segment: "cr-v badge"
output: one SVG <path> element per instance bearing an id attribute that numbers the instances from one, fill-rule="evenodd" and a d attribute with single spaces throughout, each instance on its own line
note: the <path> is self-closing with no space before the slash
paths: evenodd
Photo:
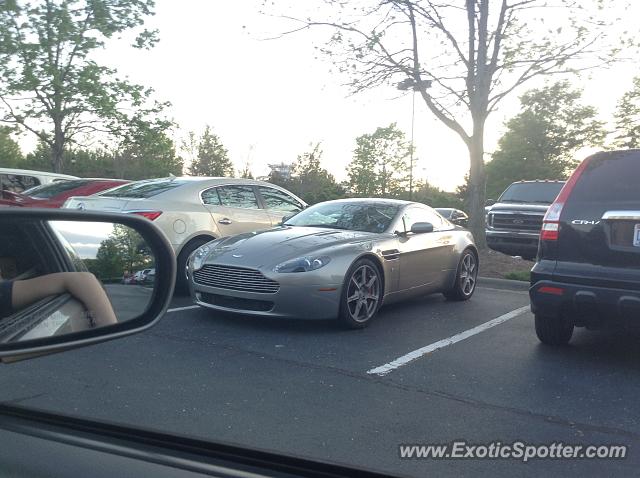
<path id="1" fill-rule="evenodd" d="M 577 220 L 572 220 L 571 223 L 575 225 L 596 225 L 600 223 L 600 220 L 589 220 L 575 219 Z"/>

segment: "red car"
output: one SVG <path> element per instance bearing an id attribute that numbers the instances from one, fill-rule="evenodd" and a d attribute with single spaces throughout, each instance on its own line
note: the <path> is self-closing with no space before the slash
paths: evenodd
<path id="1" fill-rule="evenodd" d="M 69 197 L 74 196 L 89 196 L 105 190 L 130 182 L 126 180 L 114 179 L 102 179 L 84 178 L 57 182 L 42 185 L 34 187 L 20 193 L 15 193 L 5 190 L 1 192 L 0 205 L 7 205 L 29 207 L 54 208 L 60 208 Z"/>

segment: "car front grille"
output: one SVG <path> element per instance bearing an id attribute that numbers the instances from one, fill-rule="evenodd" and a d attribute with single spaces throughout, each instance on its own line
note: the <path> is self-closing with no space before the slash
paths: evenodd
<path id="1" fill-rule="evenodd" d="M 495 229 L 513 230 L 539 232 L 542 226 L 543 215 L 531 214 L 521 214 L 499 213 L 491 213 L 490 218 L 489 225 Z"/>
<path id="2" fill-rule="evenodd" d="M 200 298 L 201 301 L 212 305 L 242 311 L 249 311 L 268 312 L 272 310 L 274 306 L 274 302 L 270 301 L 259 300 L 239 298 L 215 294 L 201 293 Z"/>
<path id="3" fill-rule="evenodd" d="M 219 288 L 246 292 L 270 294 L 275 293 L 279 290 L 279 283 L 264 276 L 260 271 L 253 269 L 230 266 L 225 266 L 208 264 L 193 273 L 194 282 L 201 285 Z"/>

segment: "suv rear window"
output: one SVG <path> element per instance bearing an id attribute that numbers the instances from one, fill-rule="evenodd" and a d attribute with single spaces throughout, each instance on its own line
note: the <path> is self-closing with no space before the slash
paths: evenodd
<path id="1" fill-rule="evenodd" d="M 98 194 L 100 196 L 119 198 L 148 198 L 176 188 L 187 183 L 187 181 L 178 179 L 168 178 L 159 180 L 141 181 L 127 184 L 117 188 Z"/>
<path id="2" fill-rule="evenodd" d="M 90 182 L 90 180 L 69 180 L 67 181 L 61 181 L 34 187 L 23 192 L 23 194 L 36 198 L 47 199 L 70 190 L 84 186 Z"/>
<path id="3" fill-rule="evenodd" d="M 499 198 L 499 202 L 528 203 L 532 203 L 551 204 L 556 198 L 565 182 L 533 182 L 531 183 L 515 183 L 510 185 Z"/>
<path id="4" fill-rule="evenodd" d="M 600 203 L 621 202 L 640 202 L 640 151 L 625 153 L 603 154 L 593 158 L 589 163 L 581 175 L 570 195 L 569 202 L 595 202 Z"/>

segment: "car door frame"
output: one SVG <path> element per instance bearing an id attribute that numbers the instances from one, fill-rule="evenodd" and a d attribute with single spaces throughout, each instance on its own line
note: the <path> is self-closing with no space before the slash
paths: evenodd
<path id="1" fill-rule="evenodd" d="M 241 211 L 261 211 L 266 219 L 264 228 L 256 229 L 251 230 L 267 229 L 271 227 L 271 218 L 265 208 L 261 197 L 253 184 L 246 184 L 229 182 L 218 184 L 202 189 L 198 194 L 202 205 L 209 213 L 217 231 L 218 237 L 227 237 L 250 231 L 243 230 L 239 231 L 235 228 L 231 228 L 225 227 L 234 224 L 235 220 L 231 219 L 231 224 L 220 223 L 221 220 L 228 219 L 226 216 L 232 216 L 232 212 L 236 210 Z M 222 204 L 222 200 L 219 194 L 218 188 L 230 186 L 241 186 L 249 188 L 253 191 L 257 204 L 257 209 L 242 208 L 236 207 L 226 206 Z M 209 204 L 204 201 L 203 194 L 214 188 L 219 200 L 219 204 Z M 212 208 L 220 208 L 220 211 L 213 211 Z M 221 219 L 217 216 L 223 216 Z"/>
<path id="2" fill-rule="evenodd" d="M 446 272 L 449 263 L 450 251 L 454 244 L 452 232 L 455 226 L 444 228 L 438 224 L 433 224 L 434 228 L 433 232 L 414 234 L 407 230 L 404 217 L 412 209 L 422 209 L 426 207 L 419 204 L 408 204 L 400 213 L 394 225 L 394 230 L 398 234 L 399 268 L 398 292 L 404 295 L 416 295 L 434 292 L 440 289 L 448 276 Z M 419 276 L 426 271 L 426 280 L 420 284 L 415 278 Z"/>
<path id="3" fill-rule="evenodd" d="M 291 211 L 286 211 L 271 209 L 268 207 L 266 201 L 262 195 L 260 188 L 262 187 L 276 190 L 290 197 L 300 204 L 301 208 L 296 214 L 306 208 L 307 204 L 301 199 L 283 188 L 277 187 L 276 185 L 258 184 L 254 186 L 256 196 L 259 198 L 259 202 L 261 206 L 267 213 L 271 219 L 272 226 L 276 226 L 280 224 L 284 218 L 291 214 Z"/>

